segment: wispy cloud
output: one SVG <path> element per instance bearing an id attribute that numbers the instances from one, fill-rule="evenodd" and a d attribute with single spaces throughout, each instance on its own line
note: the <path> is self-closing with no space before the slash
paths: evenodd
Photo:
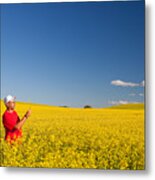
<path id="1" fill-rule="evenodd" d="M 139 96 L 144 96 L 144 94 L 143 93 L 139 93 Z"/>
<path id="2" fill-rule="evenodd" d="M 129 96 L 136 96 L 136 94 L 134 93 L 130 93 Z"/>
<path id="3" fill-rule="evenodd" d="M 144 84 L 144 79 L 141 83 L 127 82 L 120 80 L 114 80 L 110 82 L 112 83 L 111 84 L 116 86 L 129 87 L 144 87 L 145 83 Z"/>
<path id="4" fill-rule="evenodd" d="M 120 100 L 118 101 L 110 101 L 107 103 L 114 105 L 124 104 L 128 104 L 132 103 L 133 104 L 138 104 L 142 102 L 130 101 L 124 100 Z"/>
<path id="5" fill-rule="evenodd" d="M 143 87 L 145 86 L 145 81 L 144 80 L 139 84 Z"/>
<path id="6" fill-rule="evenodd" d="M 142 93 L 136 94 L 138 93 L 131 93 L 127 95 L 132 96 L 144 96 L 144 94 Z"/>

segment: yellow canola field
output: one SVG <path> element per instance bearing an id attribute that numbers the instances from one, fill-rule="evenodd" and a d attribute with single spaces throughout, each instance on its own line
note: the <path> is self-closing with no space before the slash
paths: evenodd
<path id="1" fill-rule="evenodd" d="M 145 161 L 144 153 L 145 149 L 144 138 L 144 105 L 134 105 L 126 106 L 126 108 L 92 108 L 88 109 L 78 108 L 68 108 L 24 103 L 16 102 L 16 109 L 21 119 L 30 105 L 32 110 L 32 116 L 27 120 L 22 128 L 23 131 L 22 144 L 15 144 L 11 146 L 4 141 L 4 137 L 5 133 L 1 118 L 0 149 L 0 162 L 1 166 L 10 167 L 10 166 L 19 167 L 36 167 L 59 168 L 84 168 L 107 169 L 145 169 Z M 1 117 L 5 109 L 2 101 L 1 103 Z"/>

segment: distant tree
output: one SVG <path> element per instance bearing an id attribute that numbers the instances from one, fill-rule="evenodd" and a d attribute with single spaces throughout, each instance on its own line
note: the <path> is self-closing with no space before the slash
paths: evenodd
<path id="1" fill-rule="evenodd" d="M 67 108 L 70 107 L 65 105 L 64 106 L 60 106 L 58 107 L 63 107 Z"/>
<path id="2" fill-rule="evenodd" d="M 93 108 L 89 105 L 85 105 L 84 108 Z"/>

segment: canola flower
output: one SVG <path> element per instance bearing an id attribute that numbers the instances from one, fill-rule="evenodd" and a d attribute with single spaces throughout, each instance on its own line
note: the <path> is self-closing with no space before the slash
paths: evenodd
<path id="1" fill-rule="evenodd" d="M 23 135 L 22 140 L 15 142 L 11 147 L 8 143 L 4 141 L 4 128 L 1 120 L 0 147 L 0 162 L 1 166 L 8 167 L 14 166 L 15 167 L 34 167 L 57 168 L 82 168 L 105 169 L 117 169 L 126 170 L 124 169 L 140 170 L 144 169 L 145 160 L 144 155 L 145 148 L 144 139 L 144 105 L 129 105 L 125 108 L 93 108 L 89 109 L 75 108 L 68 108 L 31 104 L 32 115 L 25 123 L 23 127 Z M 16 105 L 16 110 L 21 117 L 29 105 L 30 104 L 17 102 Z M 2 101 L 1 103 L 1 118 L 5 108 Z"/>

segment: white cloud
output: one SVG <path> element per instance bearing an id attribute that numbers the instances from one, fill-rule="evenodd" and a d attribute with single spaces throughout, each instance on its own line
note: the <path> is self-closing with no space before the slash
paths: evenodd
<path id="1" fill-rule="evenodd" d="M 144 94 L 142 93 L 137 94 L 135 93 L 130 93 L 129 96 L 144 96 Z"/>
<path id="2" fill-rule="evenodd" d="M 129 87 L 143 87 L 144 85 L 144 81 L 143 81 L 140 83 L 127 82 L 120 80 L 115 80 L 111 81 L 111 84 L 116 86 Z"/>
<path id="3" fill-rule="evenodd" d="M 143 87 L 145 86 L 145 81 L 144 80 L 139 84 Z"/>
<path id="4" fill-rule="evenodd" d="M 144 96 L 144 94 L 143 93 L 139 93 L 139 96 Z"/>
<path id="5" fill-rule="evenodd" d="M 118 100 L 120 101 L 109 101 L 109 104 L 115 105 L 124 104 L 128 104 L 132 103 L 133 104 L 137 104 L 141 102 L 139 102 L 133 101 L 135 102 L 123 100 Z"/>
<path id="6" fill-rule="evenodd" d="M 111 105 L 112 104 L 128 104 L 128 101 L 120 100 L 118 101 L 112 101 Z"/>
<path id="7" fill-rule="evenodd" d="M 134 93 L 130 93 L 129 96 L 136 96 L 136 94 Z"/>

